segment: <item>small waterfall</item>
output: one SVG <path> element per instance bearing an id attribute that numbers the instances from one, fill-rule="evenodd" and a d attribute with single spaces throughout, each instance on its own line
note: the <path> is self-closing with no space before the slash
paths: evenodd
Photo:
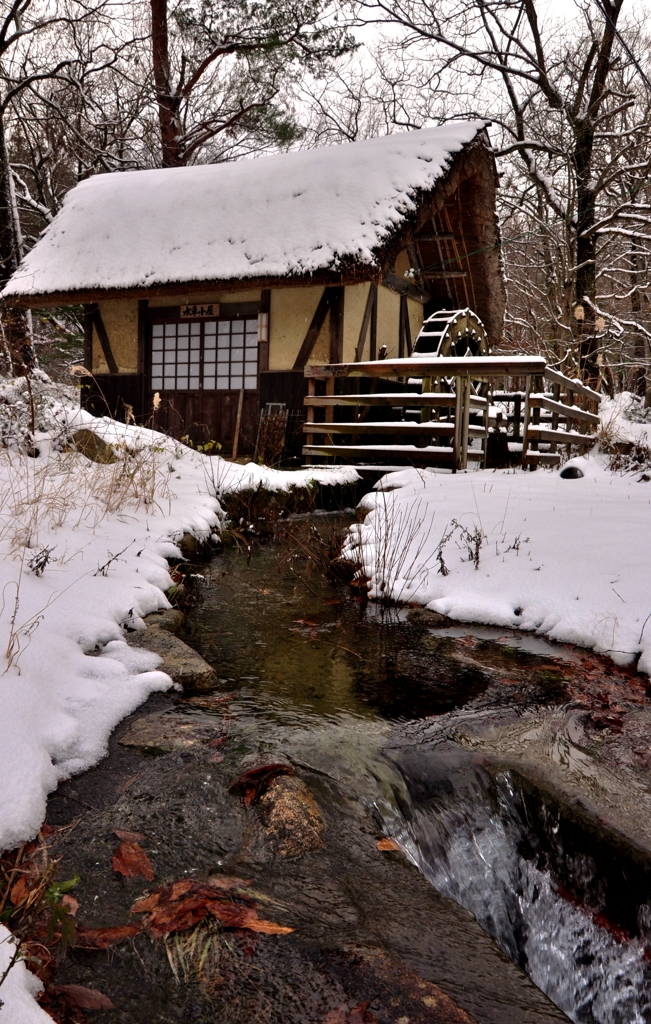
<path id="1" fill-rule="evenodd" d="M 651 1021 L 651 894 L 644 868 L 621 864 L 586 834 L 584 843 L 577 841 L 577 826 L 566 827 L 561 810 L 507 770 L 492 775 L 468 758 L 447 754 L 447 760 L 429 757 L 425 766 L 416 756 L 399 765 L 412 803 L 406 808 L 402 785 L 399 803 L 404 815 L 395 807 L 375 805 L 387 832 L 396 838 L 434 887 L 469 910 L 500 946 L 572 1020 L 586 1024 L 646 1024 Z M 625 872 L 628 906 L 621 906 L 611 915 L 617 873 Z M 563 847 L 571 833 L 572 849 Z M 605 867 L 612 879 L 599 874 Z"/>

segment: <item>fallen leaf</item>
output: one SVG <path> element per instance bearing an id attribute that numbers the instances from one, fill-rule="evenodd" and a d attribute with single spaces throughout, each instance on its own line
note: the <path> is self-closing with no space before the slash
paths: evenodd
<path id="1" fill-rule="evenodd" d="M 65 907 L 70 916 L 75 917 L 80 904 L 74 897 L 66 893 L 61 900 L 61 905 Z"/>
<path id="2" fill-rule="evenodd" d="M 401 848 L 398 843 L 394 840 L 390 838 L 384 838 L 377 842 L 377 849 L 381 851 L 394 851 L 401 852 Z"/>
<path id="3" fill-rule="evenodd" d="M 160 891 L 156 891 L 151 895 L 137 901 L 131 908 L 131 913 L 145 913 L 150 911 L 158 904 L 160 896 Z"/>
<path id="4" fill-rule="evenodd" d="M 270 921 L 258 917 L 257 911 L 253 908 L 220 901 L 206 903 L 208 911 L 227 927 L 244 929 L 261 934 L 273 935 L 288 934 L 294 930 L 290 927 L 282 926 Z"/>
<path id="5" fill-rule="evenodd" d="M 218 753 L 213 753 L 207 758 L 207 762 L 211 764 L 219 764 L 224 762 L 224 756 Z"/>
<path id="6" fill-rule="evenodd" d="M 223 745 L 226 741 L 226 737 L 220 736 L 209 741 L 208 747 L 213 748 Z"/>
<path id="7" fill-rule="evenodd" d="M 249 806 L 261 797 L 275 778 L 281 775 L 294 775 L 294 770 L 288 765 L 280 762 L 256 767 L 248 770 L 232 783 L 229 789 L 231 793 L 241 796 L 245 807 Z"/>
<path id="8" fill-rule="evenodd" d="M 10 900 L 14 907 L 18 906 L 27 896 L 29 891 L 25 877 L 21 876 L 13 886 L 10 892 Z"/>
<path id="9" fill-rule="evenodd" d="M 77 928 L 76 939 L 76 945 L 83 948 L 104 949 L 130 939 L 142 930 L 141 924 L 130 925 L 92 929 Z"/>
<path id="10" fill-rule="evenodd" d="M 120 830 L 114 830 L 114 835 L 123 842 L 132 843 L 137 843 L 146 840 L 146 835 L 136 832 Z"/>
<path id="11" fill-rule="evenodd" d="M 171 886 L 163 886 L 144 899 L 136 902 L 131 909 L 133 913 L 146 914 L 145 926 L 153 937 L 160 938 L 174 932 L 189 930 L 209 914 L 218 919 L 224 928 L 241 929 L 256 933 L 272 935 L 289 934 L 293 929 L 259 917 L 253 899 L 239 890 L 239 886 L 248 884 L 240 879 L 223 876 L 210 885 L 183 879 Z M 224 890 L 238 890 L 230 900 L 225 897 Z"/>
<path id="12" fill-rule="evenodd" d="M 55 995 L 64 995 L 69 1003 L 78 1008 L 86 1010 L 107 1010 L 115 1008 L 111 1000 L 106 996 L 97 990 L 74 984 L 62 985 L 52 986 L 51 990 Z"/>
<path id="13" fill-rule="evenodd" d="M 45 822 L 41 827 L 41 835 L 44 837 L 48 837 L 57 832 L 58 830 L 57 828 Z"/>
<path id="14" fill-rule="evenodd" d="M 134 877 L 141 876 L 149 881 L 154 880 L 155 874 L 151 862 L 147 854 L 137 843 L 127 842 L 122 842 L 113 856 L 111 862 L 113 870 L 127 877 Z"/>
<path id="15" fill-rule="evenodd" d="M 174 883 L 171 887 L 169 898 L 172 901 L 177 900 L 188 892 L 192 890 L 196 883 L 189 879 L 185 879 Z"/>

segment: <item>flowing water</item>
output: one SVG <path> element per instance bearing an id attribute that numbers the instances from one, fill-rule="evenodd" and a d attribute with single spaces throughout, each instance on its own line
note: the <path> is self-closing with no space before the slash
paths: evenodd
<path id="1" fill-rule="evenodd" d="M 507 954 L 573 1021 L 607 1024 L 651 1021 L 651 863 L 644 852 L 624 843 L 588 814 L 529 777 L 525 768 L 483 755 L 454 739 L 466 716 L 496 714 L 521 720 L 531 713 L 555 712 L 570 703 L 563 668 L 569 652 L 535 637 L 505 635 L 487 628 L 453 627 L 430 629 L 406 610 L 385 609 L 354 597 L 345 585 L 331 582 L 302 557 L 314 523 L 327 532 L 335 520 L 326 516 L 295 520 L 300 544 L 261 546 L 250 559 L 230 548 L 203 567 L 202 600 L 193 612 L 186 639 L 219 669 L 221 691 L 233 694 L 229 711 L 232 734 L 254 744 L 260 758 L 282 757 L 333 779 L 365 807 L 385 833 L 393 837 L 434 887 L 468 909 Z M 411 726 L 436 721 L 435 738 Z"/>

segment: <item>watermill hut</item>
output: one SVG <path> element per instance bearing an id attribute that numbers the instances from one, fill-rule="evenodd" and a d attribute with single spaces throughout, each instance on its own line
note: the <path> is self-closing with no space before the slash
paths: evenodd
<path id="1" fill-rule="evenodd" d="M 484 121 L 468 121 L 340 145 L 230 163 L 97 175 L 81 182 L 68 194 L 61 210 L 6 286 L 2 298 L 27 309 L 80 302 L 85 308 L 85 364 L 95 377 L 83 400 L 92 411 L 149 422 L 157 404 L 155 425 L 177 436 L 218 440 L 229 453 L 240 409 L 240 452 L 253 451 L 260 407 L 282 401 L 289 409 L 302 410 L 306 364 L 407 355 L 426 313 L 469 306 L 481 317 L 493 342 L 501 335 L 504 303 L 495 202 L 496 172 Z"/>

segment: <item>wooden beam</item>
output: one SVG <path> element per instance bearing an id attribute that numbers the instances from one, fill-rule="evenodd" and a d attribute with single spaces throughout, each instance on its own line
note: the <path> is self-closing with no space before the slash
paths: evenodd
<path id="1" fill-rule="evenodd" d="M 330 307 L 331 299 L 331 293 L 333 289 L 325 287 L 316 309 L 311 322 L 293 366 L 293 371 L 306 369 L 306 364 L 311 354 Z"/>
<path id="2" fill-rule="evenodd" d="M 259 312 L 261 331 L 258 348 L 258 373 L 268 371 L 269 363 L 270 312 L 271 289 L 263 289 L 261 293 L 261 298 Z"/>
<path id="3" fill-rule="evenodd" d="M 118 374 L 119 370 L 111 349 L 110 342 L 97 304 L 92 304 L 90 308 L 90 314 L 93 326 L 97 334 L 110 374 Z"/>
<path id="4" fill-rule="evenodd" d="M 140 409 L 133 410 L 136 416 L 144 416 L 147 411 L 147 390 L 148 354 L 147 350 L 149 330 L 148 313 L 148 300 L 138 300 L 138 320 L 137 324 L 138 334 L 138 349 L 137 366 L 140 377 Z"/>
<path id="5" fill-rule="evenodd" d="M 574 419 L 591 423 L 598 426 L 601 421 L 598 415 L 584 410 L 577 406 L 573 405 L 567 405 L 542 395 L 530 395 L 530 404 L 532 408 L 537 407 L 544 408 L 559 417 L 567 419 Z"/>
<path id="6" fill-rule="evenodd" d="M 400 319 L 399 326 L 399 358 L 405 357 L 405 348 L 407 357 L 411 357 L 412 351 L 411 329 L 409 319 L 409 314 L 407 302 L 407 295 L 400 295 L 400 306 L 399 315 Z"/>
<path id="7" fill-rule="evenodd" d="M 422 422 L 401 420 L 395 421 L 370 422 L 366 421 L 314 423 L 303 423 L 303 432 L 311 434 L 348 434 L 352 435 L 365 434 L 387 434 L 399 436 L 448 436 L 452 437 L 455 433 L 455 421 L 432 421 Z M 466 445 L 468 437 L 475 438 L 484 438 L 484 425 L 465 425 L 462 414 L 460 426 L 460 440 L 463 440 L 463 435 L 466 430 Z"/>
<path id="8" fill-rule="evenodd" d="M 138 338 L 137 371 L 140 374 L 144 374 L 146 369 L 146 355 L 148 327 L 148 300 L 138 300 L 138 320 L 137 324 Z"/>
<path id="9" fill-rule="evenodd" d="M 530 425 L 527 430 L 526 436 L 527 442 L 530 440 L 554 442 L 561 444 L 567 444 L 583 446 L 589 446 L 595 443 L 598 434 L 583 434 L 576 431 L 570 431 L 554 430 L 543 427 Z"/>
<path id="10" fill-rule="evenodd" d="M 329 311 L 330 313 L 330 337 L 329 352 L 331 361 L 335 362 L 343 360 L 344 324 L 344 312 L 345 290 L 343 287 L 329 289 L 331 295 Z"/>
<path id="11" fill-rule="evenodd" d="M 398 393 L 384 393 L 349 395 L 323 396 L 305 396 L 304 405 L 308 407 L 349 406 L 374 406 L 418 408 L 423 407 L 453 407 L 456 401 L 454 393 L 441 393 L 431 392 L 422 394 L 414 392 L 402 392 Z M 470 399 L 471 407 L 484 409 L 488 401 L 483 397 L 472 395 Z"/>
<path id="12" fill-rule="evenodd" d="M 465 278 L 469 275 L 467 271 L 424 271 L 423 276 L 427 279 L 432 279 L 437 280 L 455 278 Z"/>
<path id="13" fill-rule="evenodd" d="M 360 376 L 383 377 L 388 379 L 401 377 L 434 378 L 458 376 L 468 376 L 474 379 L 509 376 L 542 375 L 545 369 L 545 358 L 536 356 L 472 356 L 468 357 L 413 357 L 409 359 L 378 360 L 371 362 L 349 363 L 306 366 L 304 370 L 304 376 L 326 379 L 330 377 Z"/>
<path id="14" fill-rule="evenodd" d="M 412 284 L 406 279 L 394 273 L 387 273 L 383 279 L 382 284 L 394 292 L 401 295 L 405 295 L 413 300 L 425 305 L 432 297 L 426 290 L 418 288 Z"/>
<path id="15" fill-rule="evenodd" d="M 355 361 L 360 362 L 362 358 L 367 334 L 377 302 L 377 282 L 371 282 L 359 335 L 355 355 Z"/>
<path id="16" fill-rule="evenodd" d="M 93 369 L 92 360 L 92 341 L 93 335 L 92 312 L 92 306 L 88 305 L 84 305 L 84 367 L 91 373 Z"/>
<path id="17" fill-rule="evenodd" d="M 557 384 L 566 389 L 582 395 L 598 403 L 602 402 L 602 395 L 578 381 L 567 377 L 559 372 L 547 367 L 544 372 L 544 377 L 549 381 Z"/>
<path id="18" fill-rule="evenodd" d="M 446 446 L 434 446 L 423 448 L 411 445 L 325 445 L 307 445 L 303 447 L 302 454 L 309 456 L 315 455 L 331 457 L 353 458 L 379 456 L 404 459 L 408 462 L 426 465 L 441 461 L 447 465 L 453 462 L 453 452 L 451 448 Z"/>

